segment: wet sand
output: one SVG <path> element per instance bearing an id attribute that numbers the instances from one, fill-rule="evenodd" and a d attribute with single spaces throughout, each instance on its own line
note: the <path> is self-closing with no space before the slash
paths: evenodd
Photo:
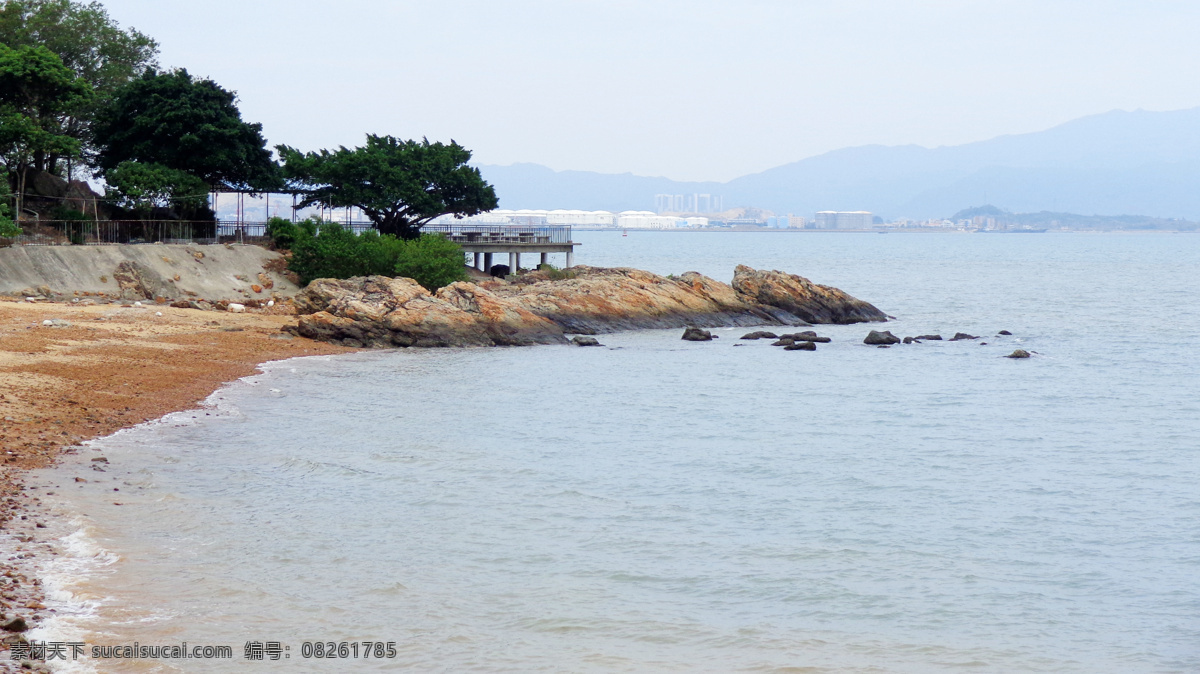
<path id="1" fill-rule="evenodd" d="M 87 306 L 0 298 L 0 533 L 8 544 L 0 564 L 0 627 L 20 616 L 32 627 L 47 615 L 39 582 L 32 570 L 31 559 L 54 552 L 40 532 L 44 530 L 38 497 L 23 483 L 26 470 L 50 466 L 58 455 L 84 441 L 195 406 L 223 384 L 254 373 L 260 363 L 292 357 L 350 352 L 350 349 L 300 338 L 282 339 L 280 329 L 295 322 L 286 306 L 240 314 L 175 308 L 151 303 L 139 308 L 111 304 Z M 0 672 L 13 665 L 6 650 L 19 633 L 0 629 Z M 55 326 L 44 326 L 43 321 L 57 321 Z"/>

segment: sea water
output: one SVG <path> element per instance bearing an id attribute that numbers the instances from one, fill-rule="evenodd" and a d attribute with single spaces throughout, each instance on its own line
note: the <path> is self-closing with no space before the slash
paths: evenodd
<path id="1" fill-rule="evenodd" d="M 63 466 L 38 476 L 42 497 L 59 515 L 64 553 L 46 569 L 57 615 L 34 638 L 95 644 L 230 644 L 234 661 L 77 662 L 100 671 L 837 672 L 1195 672 L 1200 668 L 1200 237 L 1180 234 L 811 234 L 580 232 L 579 263 L 641 267 L 664 274 L 695 270 L 728 282 L 737 263 L 798 273 L 868 300 L 896 318 L 884 326 L 900 336 L 965 331 L 981 339 L 876 348 L 861 343 L 871 325 L 817 327 L 833 340 L 812 352 L 786 352 L 727 328 L 711 343 L 682 342 L 677 329 L 600 335 L 605 348 L 543 347 L 380 351 L 280 362 L 213 395 L 208 405 L 95 442 Z M 348 660 L 303 658 L 313 642 L 394 642 L 394 657 Z M 278 642 L 286 650 L 278 662 L 246 663 L 247 641 Z M 1005 359 L 1017 347 L 1036 353 L 1030 360 Z"/>

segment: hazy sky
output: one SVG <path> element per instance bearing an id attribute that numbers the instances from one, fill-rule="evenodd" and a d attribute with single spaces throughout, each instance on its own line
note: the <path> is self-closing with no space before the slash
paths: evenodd
<path id="1" fill-rule="evenodd" d="M 160 40 L 163 66 L 181 66 L 238 92 L 244 118 L 262 123 L 269 141 L 307 149 L 360 144 L 365 132 L 458 141 L 473 150 L 478 163 L 537 162 L 554 168 L 636 173 L 690 180 L 725 180 L 838 148 L 871 143 L 945 145 L 1038 130 L 1078 117 L 1117 108 L 1163 110 L 1200 106 L 1200 3 L 1193 0 L 747 0 L 723 2 L 700 0 L 444 0 L 416 2 L 401 0 L 204 0 L 103 0 L 113 17 Z"/>

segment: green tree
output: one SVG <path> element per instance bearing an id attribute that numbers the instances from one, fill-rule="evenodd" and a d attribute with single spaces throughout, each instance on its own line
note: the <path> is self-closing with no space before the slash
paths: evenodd
<path id="1" fill-rule="evenodd" d="M 244 122 L 236 105 L 236 96 L 209 79 L 197 79 L 181 69 L 165 73 L 148 72 L 121 89 L 110 103 L 99 111 L 92 128 L 98 149 L 97 165 L 107 171 L 127 161 L 157 164 L 188 173 L 213 186 L 220 185 L 235 189 L 266 190 L 280 185 L 278 169 L 265 146 L 261 125 Z"/>
<path id="2" fill-rule="evenodd" d="M 89 85 L 64 66 L 58 56 L 42 46 L 13 49 L 0 43 L 0 157 L 9 172 L 15 172 L 17 177 L 17 214 L 21 213 L 27 169 L 34 168 L 48 156 L 70 156 L 79 154 L 80 141 L 63 131 L 62 120 L 90 101 L 92 93 Z"/>
<path id="3" fill-rule="evenodd" d="M 156 65 L 157 45 L 153 39 L 133 29 L 123 30 L 112 20 L 99 2 L 80 2 L 69 0 L 3 0 L 0 4 L 0 42 L 14 48 L 44 46 L 60 58 L 64 66 L 90 85 L 96 95 L 91 101 L 60 118 L 58 132 L 69 136 L 82 144 L 85 153 L 89 152 L 91 120 L 97 106 L 105 102 L 123 85 Z M 59 174 L 62 168 L 61 156 L 52 153 L 41 156 L 35 163 L 35 168 Z"/>
<path id="4" fill-rule="evenodd" d="M 106 196 L 119 205 L 143 216 L 147 215 L 156 207 L 174 207 L 185 212 L 193 212 L 205 207 L 210 186 L 198 178 L 187 173 L 158 164 L 145 164 L 137 162 L 124 162 L 103 174 L 108 187 Z"/>
<path id="5" fill-rule="evenodd" d="M 379 232 L 409 239 L 419 236 L 421 227 L 438 216 L 449 214 L 460 216 L 472 215 L 495 208 L 498 204 L 494 188 L 483 180 L 478 169 L 465 165 L 471 157 L 471 152 L 453 141 L 448 145 L 439 142 L 400 140 L 390 136 L 367 135 L 366 146 L 350 149 L 343 146 L 334 151 L 323 150 L 315 153 L 302 153 L 284 144 L 276 147 L 283 162 L 285 177 L 305 196 L 301 205 L 327 204 L 333 207 L 357 207 L 372 221 Z"/>
<path id="6" fill-rule="evenodd" d="M 8 184 L 8 179 L 0 179 L 0 238 L 5 238 L 14 237 L 20 235 L 22 230 L 10 216 L 10 203 L 12 196 L 10 188 Z"/>

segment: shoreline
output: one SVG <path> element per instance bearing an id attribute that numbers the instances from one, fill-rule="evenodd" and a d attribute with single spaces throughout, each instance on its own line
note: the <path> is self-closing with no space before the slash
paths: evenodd
<path id="1" fill-rule="evenodd" d="M 284 314 L 211 312 L 152 305 L 137 308 L 114 305 L 79 306 L 67 303 L 31 303 L 0 298 L 0 443 L 0 535 L 6 555 L 0 562 L 0 625 L 20 616 L 32 630 L 55 613 L 46 606 L 37 557 L 56 554 L 52 549 L 54 527 L 45 524 L 50 514 L 27 486 L 28 471 L 53 465 L 63 453 L 74 453 L 81 443 L 199 406 L 213 393 L 241 378 L 259 373 L 263 364 L 297 357 L 353 353 L 359 350 L 282 334 L 280 328 L 294 323 L 296 317 Z M 21 632 L 0 631 L 0 671 L 18 671 L 6 652 Z M 59 322 L 54 326 L 43 326 L 46 320 Z"/>

